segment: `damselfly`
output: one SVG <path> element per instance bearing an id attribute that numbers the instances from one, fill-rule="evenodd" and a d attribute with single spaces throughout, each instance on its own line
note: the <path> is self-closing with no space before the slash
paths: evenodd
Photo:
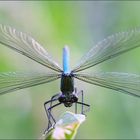
<path id="1" fill-rule="evenodd" d="M 54 123 L 55 125 L 55 120 L 50 111 L 55 107 L 63 103 L 65 107 L 71 107 L 74 102 L 77 109 L 77 104 L 81 104 L 82 108 L 81 114 L 85 113 L 83 107 L 85 106 L 89 107 L 89 104 L 84 103 L 83 98 L 83 91 L 77 92 L 76 88 L 74 88 L 74 77 L 85 82 L 107 88 L 111 89 L 138 97 L 140 97 L 140 75 L 124 73 L 112 72 L 103 72 L 88 74 L 84 74 L 79 72 L 92 67 L 117 56 L 140 46 L 140 30 L 138 29 L 130 30 L 132 31 L 118 33 L 110 36 L 98 43 L 87 53 L 83 56 L 81 60 L 76 67 L 71 70 L 69 66 L 69 52 L 68 47 L 64 47 L 63 52 L 63 69 L 53 60 L 45 49 L 37 42 L 31 37 L 13 28 L 4 25 L 0 25 L 0 43 L 33 60 L 39 63 L 44 66 L 49 68 L 57 72 L 52 74 L 36 72 L 18 72 L 0 73 L 0 93 L 1 95 L 6 93 L 25 88 L 33 86 L 50 82 L 56 80 L 60 78 L 61 80 L 60 88 L 61 92 L 55 95 L 48 101 L 44 103 L 44 104 L 48 119 L 48 126 L 47 131 Z M 80 93 L 82 97 L 82 102 L 78 101 L 78 96 Z M 53 105 L 53 103 L 57 101 L 57 103 Z M 45 106 L 49 104 L 48 108 Z"/>

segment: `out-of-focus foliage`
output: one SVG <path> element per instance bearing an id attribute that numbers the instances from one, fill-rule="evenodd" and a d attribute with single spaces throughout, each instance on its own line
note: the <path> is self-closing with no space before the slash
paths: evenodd
<path id="1" fill-rule="evenodd" d="M 66 1 L 20 1 L 0 1 L 0 23 L 9 25 L 27 33 L 37 40 L 61 65 L 62 53 L 62 49 L 66 43 L 70 47 L 71 57 L 71 67 L 75 65 L 82 55 L 87 52 L 89 48 L 102 39 L 107 36 L 117 32 L 124 31 L 137 27 L 140 27 L 140 1 L 114 1 Z M 94 86 L 75 80 L 75 86 L 78 87 L 78 90 L 83 89 L 85 94 L 85 102 L 87 102 L 91 105 L 91 109 L 89 113 L 87 113 L 87 118 L 84 124 L 80 128 L 76 137 L 80 139 L 102 139 L 100 138 L 107 139 L 111 138 L 122 139 L 122 138 L 129 139 L 140 138 L 140 120 L 139 122 L 140 114 L 140 99 L 122 94 L 118 92 Z M 60 92 L 59 85 L 61 81 L 55 81 L 57 82 L 50 83 L 27 89 L 9 93 L 0 97 L 0 138 L 2 139 L 39 138 L 44 130 L 47 126 L 46 114 L 42 104 L 46 101 L 50 99 L 52 95 Z M 15 52 L 0 44 L 0 71 L 30 71 L 34 70 L 41 71 L 50 71 L 50 70 Z M 138 48 L 114 59 L 88 70 L 91 72 L 96 71 L 108 71 L 127 72 L 140 74 L 140 49 Z M 59 116 L 63 111 L 64 107 L 60 106 L 55 111 L 55 117 L 59 118 Z"/>

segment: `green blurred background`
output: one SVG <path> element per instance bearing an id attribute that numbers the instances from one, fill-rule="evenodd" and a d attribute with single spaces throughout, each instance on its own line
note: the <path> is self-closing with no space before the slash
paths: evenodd
<path id="1" fill-rule="evenodd" d="M 27 1 L 29 2 L 17 1 L 0 1 L 0 23 L 14 27 L 29 34 L 37 40 L 40 44 L 44 46 L 57 62 L 62 66 L 62 49 L 66 43 L 70 47 L 71 55 L 71 67 L 73 67 L 83 54 L 84 54 L 96 43 L 105 37 L 114 33 L 131 29 L 131 28 L 140 27 L 140 1 L 131 2 L 124 1 L 126 2 L 96 1 L 93 2 L 89 1 L 76 1 L 78 2 L 70 1 Z M 107 89 L 91 85 L 76 80 L 75 84 L 78 88 L 78 90 L 83 89 L 85 93 L 85 102 L 91 103 L 91 110 L 87 114 L 87 119 L 78 131 L 76 138 L 83 139 L 91 139 L 95 138 L 102 139 L 116 138 L 117 139 L 121 138 L 131 139 L 140 138 L 140 99 Z M 11 139 L 28 138 L 39 138 L 44 130 L 47 126 L 47 121 L 45 112 L 43 107 L 43 103 L 51 98 L 51 96 L 59 92 L 59 85 L 60 81 L 58 81 L 18 91 L 7 94 L 0 97 L 0 139 L 8 138 Z M 0 44 L 0 72 L 17 71 L 30 71 L 35 70 L 40 71 L 44 70 L 49 72 L 50 70 L 15 52 Z M 110 71 L 127 72 L 140 74 L 140 50 L 139 48 L 113 59 L 93 68 L 89 69 L 90 72 L 97 71 Z M 59 107 L 55 113 L 58 118 L 60 110 L 64 107 Z"/>

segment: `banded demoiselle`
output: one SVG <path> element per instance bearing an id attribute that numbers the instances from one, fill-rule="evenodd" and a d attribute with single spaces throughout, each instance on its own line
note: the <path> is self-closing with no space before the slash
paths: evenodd
<path id="1" fill-rule="evenodd" d="M 63 52 L 63 69 L 54 61 L 46 50 L 36 41 L 31 37 L 26 34 L 8 26 L 0 25 L 0 43 L 27 57 L 56 72 L 51 74 L 46 73 L 34 72 L 16 72 L 0 73 L 0 93 L 1 95 L 6 93 L 25 88 L 54 81 L 60 78 L 61 80 L 60 89 L 61 93 L 55 95 L 48 101 L 44 103 L 45 108 L 47 115 L 49 121 L 47 131 L 51 128 L 54 123 L 55 125 L 55 120 L 52 114 L 51 115 L 51 110 L 55 107 L 63 103 L 65 107 L 71 107 L 74 102 L 76 110 L 77 112 L 77 104 L 81 104 L 82 108 L 80 113 L 84 114 L 84 106 L 91 106 L 83 102 L 83 92 L 82 90 L 78 92 L 74 85 L 74 77 L 85 82 L 99 86 L 111 89 L 124 93 L 138 97 L 140 97 L 140 75 L 132 74 L 128 73 L 110 72 L 101 72 L 89 74 L 88 73 L 84 74 L 79 72 L 104 62 L 120 55 L 124 53 L 140 46 L 140 30 L 136 29 L 125 32 L 115 33 L 117 34 L 112 35 L 101 41 L 91 48 L 89 52 L 84 55 L 79 63 L 77 63 L 77 66 L 71 70 L 69 66 L 69 51 L 68 47 L 64 47 Z M 82 97 L 82 102 L 78 101 L 78 97 L 81 93 Z M 48 108 L 45 106 L 49 104 Z M 54 105 L 52 103 L 56 102 L 57 101 Z"/>

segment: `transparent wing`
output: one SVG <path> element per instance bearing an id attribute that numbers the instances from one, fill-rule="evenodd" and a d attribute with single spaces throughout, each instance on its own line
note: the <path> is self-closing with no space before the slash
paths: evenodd
<path id="1" fill-rule="evenodd" d="M 100 42 L 90 50 L 81 60 L 78 64 L 72 71 L 73 72 L 78 72 L 96 65 L 119 55 L 123 53 L 138 47 L 140 47 L 140 30 L 134 29 L 135 30 L 130 30 L 132 31 L 118 33 L 108 37 Z"/>
<path id="2" fill-rule="evenodd" d="M 37 42 L 31 37 L 27 35 L 24 33 L 18 31 L 13 28 L 4 25 L 0 25 L 0 43 L 7 46 L 12 49 L 26 56 L 43 65 L 49 68 L 59 72 L 62 71 L 62 70 L 56 62 L 51 58 L 46 50 Z"/>
<path id="3" fill-rule="evenodd" d="M 140 97 L 140 75 L 124 73 L 110 72 L 106 72 L 108 73 L 97 73 L 93 75 L 81 74 L 77 74 L 74 76 L 78 79 L 86 82 L 89 83 L 103 87 L 111 89 L 125 93 L 135 96 Z"/>
<path id="4" fill-rule="evenodd" d="M 0 73 L 0 95 L 6 93 L 21 89 L 37 85 L 50 82 L 55 80 L 61 77 L 60 76 L 59 74 L 50 74 L 34 72 L 9 72 L 7 73 Z"/>

